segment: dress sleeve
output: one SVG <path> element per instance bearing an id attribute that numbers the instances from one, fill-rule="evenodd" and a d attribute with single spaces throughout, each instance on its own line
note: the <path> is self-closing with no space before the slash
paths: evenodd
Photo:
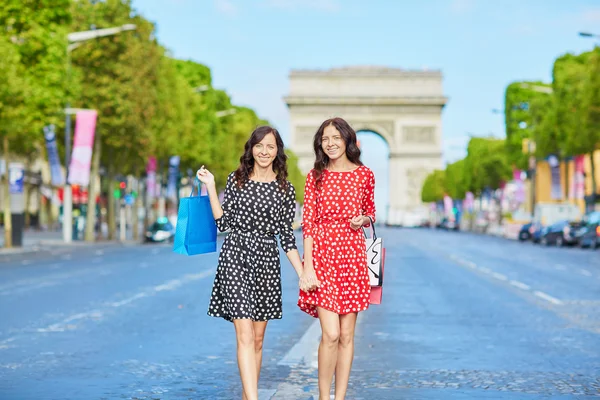
<path id="1" fill-rule="evenodd" d="M 302 225 L 303 237 L 304 239 L 313 237 L 316 225 L 315 223 L 317 219 L 316 202 L 316 184 L 312 170 L 308 173 L 305 185 L 302 219 Z"/>
<path id="2" fill-rule="evenodd" d="M 233 221 L 234 215 L 234 209 L 235 187 L 235 183 L 234 172 L 228 176 L 222 204 L 223 215 L 220 218 L 215 220 L 215 222 L 219 231 L 223 232 L 230 229 Z"/>
<path id="3" fill-rule="evenodd" d="M 296 194 L 294 186 L 288 181 L 288 188 L 287 192 L 284 196 L 280 219 L 280 230 L 279 235 L 281 247 L 285 253 L 297 249 L 296 242 L 293 230 L 293 223 L 296 212 L 296 199 L 295 201 Z"/>
<path id="4" fill-rule="evenodd" d="M 362 210 L 362 214 L 370 218 L 372 222 L 375 222 L 375 215 L 376 213 L 374 196 L 375 184 L 375 178 L 373 173 L 369 168 L 367 171 L 361 206 Z M 370 227 L 370 224 L 366 225 Z"/>

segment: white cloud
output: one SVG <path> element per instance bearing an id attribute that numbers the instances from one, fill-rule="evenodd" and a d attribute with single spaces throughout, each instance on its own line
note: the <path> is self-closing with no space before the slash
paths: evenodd
<path id="1" fill-rule="evenodd" d="M 311 9 L 314 10 L 328 12 L 336 12 L 341 9 L 341 5 L 339 0 L 265 0 L 265 4 L 270 7 L 287 10 Z"/>
<path id="2" fill-rule="evenodd" d="M 230 0 L 214 0 L 214 3 L 216 8 L 220 13 L 232 16 L 232 15 L 236 15 L 238 12 L 238 7 Z"/>
<path id="3" fill-rule="evenodd" d="M 457 14 L 464 14 L 470 11 L 474 8 L 475 5 L 473 0 L 452 0 L 451 4 L 450 5 L 451 11 Z"/>

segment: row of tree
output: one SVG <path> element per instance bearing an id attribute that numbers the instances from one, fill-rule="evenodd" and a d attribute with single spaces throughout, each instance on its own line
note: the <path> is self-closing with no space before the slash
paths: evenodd
<path id="1" fill-rule="evenodd" d="M 236 168 L 243 145 L 251 131 L 259 124 L 268 124 L 248 108 L 234 106 L 225 91 L 213 89 L 210 69 L 199 63 L 174 59 L 155 37 L 155 26 L 134 10 L 130 0 L 38 0 L 34 1 L 6 0 L 0 3 L 0 133 L 3 157 L 7 161 L 16 156 L 29 162 L 44 156 L 43 126 L 54 123 L 59 133 L 58 142 L 64 144 L 64 110 L 67 103 L 76 108 L 98 110 L 98 117 L 92 163 L 92 177 L 98 176 L 100 170 L 104 170 L 102 188 L 90 186 L 88 210 L 94 210 L 96 196 L 101 190 L 109 195 L 109 236 L 114 236 L 115 218 L 113 192 L 119 176 L 130 175 L 142 177 L 149 156 L 155 156 L 166 171 L 169 156 L 180 155 L 182 170 L 196 170 L 202 163 L 212 170 L 219 185 L 223 185 L 229 172 Z M 80 43 L 76 48 L 69 48 L 67 33 L 122 26 L 126 24 L 136 24 L 135 30 Z M 293 154 L 290 153 L 290 176 L 302 197 L 303 179 Z M 94 213 L 88 212 L 86 239 L 93 239 Z M 6 209 L 4 221 L 10 220 L 10 209 Z M 64 159 L 64 148 L 60 146 L 61 158 Z"/>
<path id="2" fill-rule="evenodd" d="M 503 181 L 510 179 L 513 168 L 527 170 L 530 155 L 542 160 L 552 154 L 565 161 L 575 155 L 592 154 L 600 145 L 600 46 L 591 51 L 577 55 L 567 54 L 556 59 L 553 68 L 553 81 L 549 84 L 538 81 L 526 81 L 514 82 L 507 87 L 505 95 L 505 119 L 506 139 L 484 138 L 470 138 L 465 159 L 447 165 L 446 169 L 432 172 L 425 180 L 422 190 L 422 201 L 427 202 L 441 201 L 446 194 L 455 199 L 463 199 L 468 190 L 477 196 L 487 189 L 498 189 Z M 592 158 L 591 174 L 593 184 L 592 192 L 596 193 L 594 163 Z"/>

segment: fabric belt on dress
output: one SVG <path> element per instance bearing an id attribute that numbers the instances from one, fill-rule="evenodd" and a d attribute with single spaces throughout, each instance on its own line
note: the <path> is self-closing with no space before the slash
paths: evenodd
<path id="1" fill-rule="evenodd" d="M 236 229 L 229 232 L 232 234 L 237 235 L 251 239 L 257 239 L 262 242 L 269 243 L 274 243 L 276 242 L 274 234 L 267 233 L 254 231 L 247 231 Z"/>

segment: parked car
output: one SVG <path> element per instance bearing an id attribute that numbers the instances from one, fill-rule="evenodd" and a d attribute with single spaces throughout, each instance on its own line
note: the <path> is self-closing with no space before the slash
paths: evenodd
<path id="1" fill-rule="evenodd" d="M 552 245 L 554 244 L 560 247 L 567 245 L 572 245 L 578 242 L 576 235 L 576 233 L 583 224 L 579 221 L 572 222 L 564 220 L 565 221 L 560 221 L 548 227 L 541 237 L 540 242 L 543 245 Z"/>
<path id="2" fill-rule="evenodd" d="M 174 241 L 175 233 L 175 228 L 171 222 L 166 218 L 160 218 L 150 226 L 147 230 L 145 234 L 145 242 L 168 242 L 172 243 Z"/>
<path id="3" fill-rule="evenodd" d="M 520 230 L 518 236 L 519 241 L 526 241 L 531 239 L 532 237 L 531 227 L 533 226 L 533 223 L 529 223 L 523 225 Z"/>
<path id="4" fill-rule="evenodd" d="M 540 223 L 538 222 L 534 222 L 529 229 L 531 237 L 532 242 L 535 243 L 539 243 L 541 239 L 541 238 L 546 232 L 547 228 Z"/>
<path id="5" fill-rule="evenodd" d="M 577 240 L 580 247 L 585 248 L 591 248 L 596 249 L 600 244 L 600 212 L 592 212 L 584 216 L 583 224 L 576 234 Z"/>

